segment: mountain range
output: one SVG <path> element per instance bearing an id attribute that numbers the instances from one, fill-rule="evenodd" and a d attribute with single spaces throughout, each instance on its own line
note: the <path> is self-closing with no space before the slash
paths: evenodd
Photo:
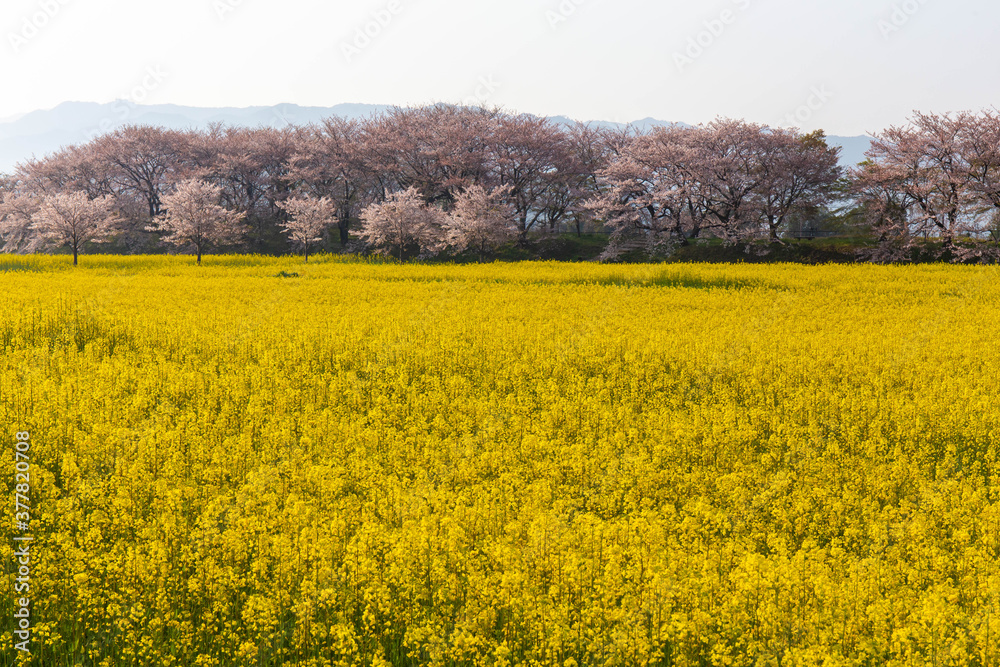
<path id="1" fill-rule="evenodd" d="M 103 133 L 127 124 L 152 125 L 175 129 L 203 129 L 214 123 L 236 126 L 283 127 L 289 125 L 306 125 L 333 116 L 355 119 L 365 118 L 389 109 L 389 105 L 359 104 L 342 104 L 331 107 L 306 107 L 293 104 L 281 104 L 273 106 L 201 108 L 168 104 L 158 105 L 137 105 L 125 100 L 109 103 L 67 102 L 49 110 L 40 110 L 0 120 L 0 173 L 12 171 L 17 163 L 33 157 L 42 157 L 66 146 L 83 143 Z M 847 167 L 861 162 L 870 145 L 870 138 L 865 136 L 849 137 L 829 136 L 829 144 L 842 147 L 842 163 Z M 644 131 L 656 126 L 667 126 L 675 124 L 647 117 L 631 124 Z M 596 126 L 621 126 L 607 121 L 593 121 Z M 558 116 L 551 119 L 556 122 L 572 123 L 569 118 Z"/>

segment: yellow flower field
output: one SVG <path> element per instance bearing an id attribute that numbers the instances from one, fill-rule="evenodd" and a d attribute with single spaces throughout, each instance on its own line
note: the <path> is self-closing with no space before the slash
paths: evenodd
<path id="1" fill-rule="evenodd" d="M 31 433 L 32 653 L 15 650 L 15 621 L 6 610 L 0 622 L 0 665 L 824 665 L 1000 665 L 1000 272 L 993 267 L 508 264 L 465 266 L 381 264 L 325 258 L 208 257 L 200 268 L 189 257 L 84 257 L 74 270 L 65 256 L 0 259 L 0 415 L 7 451 L 0 540 L 5 566 L 0 609 L 15 608 L 14 433 Z"/>

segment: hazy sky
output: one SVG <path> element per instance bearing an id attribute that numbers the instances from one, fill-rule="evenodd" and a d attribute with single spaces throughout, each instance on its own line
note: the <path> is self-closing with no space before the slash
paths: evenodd
<path id="1" fill-rule="evenodd" d="M 539 114 L 622 121 L 646 118 L 699 123 L 720 115 L 855 135 L 904 121 L 914 109 L 940 112 L 1000 105 L 1000 3 L 990 0 L 728 0 L 693 2 L 638 0 L 201 0 L 2 0 L 0 56 L 5 92 L 0 98 L 0 118 L 69 101 L 172 103 L 201 106 L 269 105 L 283 102 L 323 106 L 352 102 L 410 105 L 432 102 L 478 102 Z"/>

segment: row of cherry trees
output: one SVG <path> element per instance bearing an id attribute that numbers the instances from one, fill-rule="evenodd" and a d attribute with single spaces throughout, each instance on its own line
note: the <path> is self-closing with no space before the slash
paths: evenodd
<path id="1" fill-rule="evenodd" d="M 712 235 L 735 243 L 764 237 L 775 243 L 788 220 L 793 215 L 811 215 L 834 199 L 835 187 L 842 174 L 839 165 L 839 149 L 829 147 L 822 132 L 803 135 L 791 130 L 775 129 L 742 121 L 720 120 L 704 127 L 684 127 L 658 128 L 649 133 L 630 137 L 622 144 L 611 162 L 599 172 L 600 191 L 586 204 L 614 230 L 613 242 L 630 231 L 644 232 L 648 239 L 687 244 L 689 239 Z"/>
<path id="2" fill-rule="evenodd" d="M 90 200 L 110 201 L 118 241 L 129 250 L 148 249 L 149 235 L 166 212 L 165 200 L 183 183 L 196 180 L 219 188 L 219 205 L 241 216 L 247 249 L 257 251 L 275 250 L 285 223 L 293 216 L 285 204 L 292 198 L 326 199 L 332 208 L 329 220 L 344 246 L 365 208 L 411 188 L 427 203 L 450 213 L 462 193 L 475 185 L 503 194 L 511 224 L 522 237 L 532 230 L 561 228 L 570 223 L 582 229 L 590 215 L 580 204 L 595 190 L 598 171 L 606 165 L 613 134 L 582 125 L 564 127 L 532 116 L 507 114 L 499 110 L 438 105 L 416 109 L 397 109 L 361 122 L 332 118 L 317 126 L 279 129 L 214 127 L 206 132 L 183 132 L 152 127 L 129 126 L 43 158 L 23 163 L 0 183 L 5 250 L 20 251 L 55 241 L 33 220 L 47 198 L 81 191 Z"/>
<path id="3" fill-rule="evenodd" d="M 0 231 L 6 251 L 33 251 L 52 246 L 69 247 L 76 255 L 87 242 L 111 240 L 127 251 L 149 250 L 151 242 L 171 243 L 200 255 L 209 248 L 237 244 L 252 251 L 273 251 L 290 242 L 308 255 L 331 228 L 344 246 L 355 236 L 374 249 L 402 257 L 408 251 L 472 250 L 482 258 L 506 242 L 524 240 L 531 231 L 602 226 L 611 232 L 610 254 L 630 237 L 670 245 L 711 237 L 734 243 L 761 239 L 778 242 L 790 220 L 816 216 L 833 202 L 851 196 L 878 232 L 882 247 L 901 249 L 921 234 L 941 237 L 949 250 L 962 235 L 981 234 L 1000 205 L 997 114 L 917 115 L 910 125 L 878 134 L 868 162 L 844 180 L 837 149 L 828 146 L 821 131 L 807 135 L 724 118 L 700 127 L 677 126 L 641 132 L 572 125 L 491 109 L 437 105 L 414 109 L 396 109 L 361 122 L 332 118 L 317 126 L 284 129 L 215 127 L 199 133 L 133 125 L 23 165 L 0 181 Z"/>

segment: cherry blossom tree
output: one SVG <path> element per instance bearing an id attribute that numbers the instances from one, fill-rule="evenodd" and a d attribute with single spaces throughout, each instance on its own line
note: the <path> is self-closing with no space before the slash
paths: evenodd
<path id="1" fill-rule="evenodd" d="M 347 246 L 350 228 L 364 206 L 372 202 L 377 190 L 384 191 L 385 187 L 379 187 L 379 171 L 376 165 L 377 156 L 373 146 L 376 139 L 370 135 L 368 124 L 331 117 L 317 127 L 304 128 L 298 135 L 295 150 L 290 162 L 290 178 L 298 187 L 314 196 L 328 198 L 334 205 L 341 246 Z"/>
<path id="2" fill-rule="evenodd" d="M 976 193 L 965 141 L 972 120 L 969 114 L 931 114 L 917 113 L 906 126 L 890 128 L 876 135 L 868 153 L 869 163 L 854 172 L 855 191 L 878 194 L 866 200 L 881 221 L 901 221 L 904 227 L 893 235 L 909 238 L 922 235 L 942 238 L 942 253 L 955 256 L 956 249 L 955 239 L 960 236 L 977 235 L 983 231 L 982 218 L 975 214 Z M 903 216 L 886 217 L 882 202 L 893 203 L 902 208 Z"/>
<path id="3" fill-rule="evenodd" d="M 18 165 L 17 169 L 20 178 L 26 187 L 40 193 L 47 193 L 83 191 L 92 199 L 107 195 L 113 196 L 118 200 L 120 193 L 114 186 L 112 174 L 99 157 L 91 144 L 66 147 L 41 159 L 30 159 Z"/>
<path id="4" fill-rule="evenodd" d="M 754 238 L 757 232 L 760 212 L 754 199 L 760 188 L 765 171 L 761 169 L 761 141 L 768 129 L 762 125 L 739 120 L 720 118 L 692 133 L 694 153 L 689 167 L 694 180 L 699 184 L 702 200 L 707 213 L 706 226 L 712 228 L 715 234 L 729 242 L 737 242 Z"/>
<path id="5" fill-rule="evenodd" d="M 104 243 L 116 230 L 116 218 L 112 212 L 113 200 L 109 195 L 92 200 L 83 192 L 59 193 L 44 196 L 39 203 L 38 208 L 31 216 L 31 233 L 30 250 L 51 247 L 69 246 L 73 254 L 73 263 L 75 267 L 78 263 L 78 256 L 87 242 Z"/>
<path id="6" fill-rule="evenodd" d="M 379 173 L 383 189 L 387 192 L 414 187 L 425 202 L 447 209 L 453 204 L 457 193 L 471 185 L 488 183 L 491 165 L 490 147 L 501 112 L 497 109 L 466 107 L 438 104 L 414 109 L 396 108 L 370 121 L 366 130 L 369 136 L 370 158 L 373 170 Z"/>
<path id="7" fill-rule="evenodd" d="M 445 243 L 460 252 L 470 248 L 478 253 L 479 262 L 483 262 L 486 255 L 508 242 L 516 238 L 518 230 L 513 221 L 515 212 L 507 201 L 509 194 L 510 186 L 505 186 L 489 191 L 479 185 L 472 185 L 458 195 L 453 209 L 444 222 Z"/>
<path id="8" fill-rule="evenodd" d="M 650 133 L 631 136 L 615 147 L 615 156 L 608 166 L 600 171 L 601 192 L 590 201 L 589 206 L 613 231 L 606 257 L 613 257 L 631 232 L 638 232 L 650 247 L 666 244 L 687 244 L 689 238 L 699 235 L 709 213 L 703 192 L 704 160 L 696 135 L 704 129 L 674 126 L 667 128 L 656 128 Z"/>
<path id="9" fill-rule="evenodd" d="M 665 232 L 681 233 L 681 222 L 683 218 L 685 189 L 672 178 L 675 158 L 671 153 L 671 141 L 659 142 L 665 133 L 657 133 L 661 136 L 639 136 L 625 148 L 617 159 L 600 173 L 607 189 L 594 201 L 594 207 L 618 236 L 632 229 L 658 234 Z"/>
<path id="10" fill-rule="evenodd" d="M 961 150 L 968 164 L 969 185 L 973 196 L 985 207 L 994 209 L 993 213 L 1000 213 L 1000 110 L 987 110 L 978 115 L 963 114 L 964 127 L 960 136 Z"/>
<path id="11" fill-rule="evenodd" d="M 488 137 L 489 182 L 507 188 L 509 204 L 522 239 L 537 225 L 557 222 L 566 212 L 565 208 L 552 205 L 553 201 L 548 197 L 563 189 L 567 189 L 576 172 L 571 145 L 563 131 L 550 120 L 524 114 L 513 116 L 500 114 L 496 117 Z"/>
<path id="12" fill-rule="evenodd" d="M 289 214 L 289 220 L 279 224 L 294 246 L 303 250 L 306 262 L 308 262 L 310 250 L 313 245 L 322 241 L 323 234 L 334 220 L 336 207 L 332 201 L 328 198 L 315 199 L 308 196 L 291 198 L 278 205 Z"/>
<path id="13" fill-rule="evenodd" d="M 12 177 L 5 188 L 0 199 L 0 238 L 3 242 L 2 251 L 6 253 L 21 252 L 28 252 L 32 245 L 35 235 L 32 229 L 32 217 L 38 211 L 43 198 L 33 191 L 23 189 Z"/>
<path id="14" fill-rule="evenodd" d="M 600 175 L 619 151 L 618 140 L 621 135 L 618 130 L 601 128 L 590 124 L 576 123 L 564 129 L 570 152 L 570 158 L 561 178 L 546 193 L 545 205 L 549 210 L 547 217 L 551 222 L 571 217 L 577 235 L 581 236 L 586 225 L 593 221 L 593 210 L 587 205 L 590 199 L 600 195 L 602 187 Z M 632 131 L 626 127 L 625 132 Z"/>
<path id="15" fill-rule="evenodd" d="M 756 199 L 768 238 L 773 243 L 779 243 L 779 233 L 789 216 L 795 212 L 825 205 L 829 202 L 836 184 L 842 173 L 839 163 L 840 148 L 829 148 L 822 130 L 801 136 L 793 130 L 771 129 L 761 134 L 759 146 L 762 154 L 759 161 L 761 176 Z"/>
<path id="16" fill-rule="evenodd" d="M 240 240 L 246 231 L 242 223 L 245 213 L 229 210 L 220 205 L 221 187 L 196 179 L 189 179 L 178 183 L 173 193 L 163 195 L 162 200 L 165 210 L 147 229 L 151 231 L 166 233 L 162 241 L 182 248 L 186 247 L 194 249 L 200 266 L 203 253 L 209 248 L 234 243 Z"/>
<path id="17" fill-rule="evenodd" d="M 278 202 L 285 198 L 291 179 L 289 175 L 289 162 L 294 152 L 294 132 L 290 129 L 225 127 L 217 125 L 190 140 L 194 166 L 188 172 L 188 177 L 197 177 L 220 186 L 222 203 L 226 208 L 243 213 L 249 232 L 248 244 L 253 251 L 263 251 L 278 238 L 281 213 Z"/>
<path id="18" fill-rule="evenodd" d="M 90 147 L 109 174 L 114 188 L 123 193 L 127 192 L 144 202 L 149 220 L 161 213 L 162 196 L 172 181 L 180 180 L 190 167 L 190 152 L 191 134 L 157 127 L 129 125 L 94 139 Z"/>
<path id="19" fill-rule="evenodd" d="M 407 248 L 415 246 L 422 251 L 438 252 L 443 246 L 443 228 L 446 215 L 436 206 L 425 204 L 418 190 L 413 186 L 403 191 L 392 194 L 386 201 L 368 206 L 361 214 L 362 225 L 360 235 L 369 244 L 387 254 L 394 251 L 401 262 Z"/>
<path id="20" fill-rule="evenodd" d="M 908 211 L 912 202 L 906 194 L 898 190 L 891 180 L 887 179 L 873 162 L 867 160 L 849 171 L 849 193 L 854 196 L 859 214 L 870 227 L 876 243 L 872 248 L 860 250 L 859 257 L 863 260 L 878 263 L 892 263 L 906 261 L 913 245 L 908 222 Z"/>

